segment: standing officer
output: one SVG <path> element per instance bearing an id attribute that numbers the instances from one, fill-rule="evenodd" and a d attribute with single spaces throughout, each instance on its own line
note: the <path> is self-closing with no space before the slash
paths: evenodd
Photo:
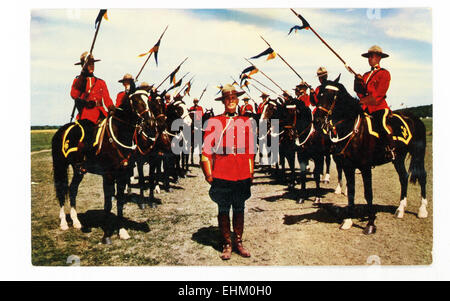
<path id="1" fill-rule="evenodd" d="M 362 76 L 358 74 L 355 78 L 355 82 L 354 89 L 358 96 L 363 109 L 367 111 L 373 117 L 372 120 L 377 124 L 376 128 L 380 129 L 382 139 L 386 145 L 388 159 L 392 160 L 395 159 L 394 150 L 395 148 L 391 130 L 385 126 L 387 116 L 390 115 L 390 110 L 386 100 L 386 96 L 390 83 L 391 76 L 388 70 L 380 67 L 380 59 L 389 57 L 388 54 L 383 53 L 381 47 L 375 45 L 370 47 L 367 53 L 363 53 L 362 56 L 368 58 L 368 62 L 371 68 L 371 70 L 367 72 Z"/>
<path id="2" fill-rule="evenodd" d="M 82 123 L 85 133 L 84 141 L 79 143 L 78 148 L 78 153 L 80 157 L 77 164 L 77 168 L 80 173 L 85 173 L 86 171 L 82 164 L 84 160 L 84 155 L 87 154 L 92 147 L 95 126 L 99 121 L 107 116 L 104 106 L 105 105 L 110 113 L 115 109 L 112 99 L 110 97 L 106 84 L 102 79 L 95 77 L 93 73 L 95 68 L 94 63 L 101 60 L 95 60 L 94 57 L 87 52 L 84 52 L 80 58 L 80 62 L 74 64 L 82 66 L 82 70 L 79 76 L 74 79 L 71 90 L 71 96 L 75 101 L 76 106 L 79 112 L 77 116 L 77 120 L 89 120 Z"/>
<path id="3" fill-rule="evenodd" d="M 116 102 L 115 107 L 119 107 L 125 98 L 134 93 L 136 89 L 134 79 L 131 74 L 128 73 L 124 75 L 122 79 L 117 82 L 119 82 L 123 84 L 125 90 L 118 93 L 116 98 Z"/>
<path id="4" fill-rule="evenodd" d="M 236 239 L 236 250 L 242 257 L 250 257 L 250 252 L 243 247 L 242 240 L 244 225 L 244 214 L 245 202 L 251 195 L 250 189 L 253 177 L 254 163 L 253 125 L 250 118 L 238 115 L 236 109 L 239 101 L 238 97 L 242 95 L 243 91 L 238 92 L 233 86 L 228 84 L 223 87 L 222 96 L 215 99 L 223 102 L 225 109 L 224 114 L 209 118 L 206 126 L 202 153 L 201 166 L 207 182 L 211 184 L 209 194 L 212 200 L 218 204 L 218 221 L 223 243 L 223 251 L 220 257 L 224 260 L 230 259 L 232 248 L 229 211 L 232 206 L 233 212 L 233 227 Z"/>

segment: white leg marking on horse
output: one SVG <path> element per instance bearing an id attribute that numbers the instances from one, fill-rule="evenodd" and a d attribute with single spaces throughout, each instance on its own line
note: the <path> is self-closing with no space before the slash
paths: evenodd
<path id="1" fill-rule="evenodd" d="M 407 201 L 406 196 L 405 198 L 401 200 L 400 204 L 396 211 L 396 217 L 401 219 L 401 218 L 405 217 L 404 216 L 405 209 L 407 205 Z"/>
<path id="2" fill-rule="evenodd" d="M 60 214 L 59 215 L 61 222 L 60 221 L 60 226 L 61 230 L 66 231 L 64 230 L 68 230 L 68 228 L 69 228 L 66 220 L 66 216 L 64 210 L 64 206 L 62 206 L 60 210 Z"/>
<path id="3" fill-rule="evenodd" d="M 71 207 L 70 213 L 71 219 L 72 219 L 74 228 L 79 229 L 83 228 L 82 227 L 82 226 L 79 220 L 78 221 L 77 213 L 75 208 Z"/>
<path id="4" fill-rule="evenodd" d="M 335 192 L 333 193 L 337 194 L 341 194 L 342 192 L 341 185 L 339 182 L 336 188 L 335 187 Z"/>
<path id="5" fill-rule="evenodd" d="M 330 174 L 327 173 L 325 176 L 324 182 L 327 183 L 331 182 L 330 181 Z"/>
<path id="6" fill-rule="evenodd" d="M 320 197 L 316 197 L 314 201 L 314 204 L 320 204 L 321 202 L 321 198 Z"/>
<path id="7" fill-rule="evenodd" d="M 346 219 L 344 219 L 344 220 L 340 227 L 341 230 L 349 230 L 352 226 L 353 224 L 352 219 L 348 218 Z"/>
<path id="8" fill-rule="evenodd" d="M 119 238 L 125 240 L 129 239 L 131 238 L 127 231 L 125 230 L 127 229 L 121 228 L 119 231 Z"/>
<path id="9" fill-rule="evenodd" d="M 420 209 L 419 207 L 418 217 L 421 218 L 427 218 L 428 214 L 426 207 L 427 207 L 427 203 L 428 203 L 426 199 L 422 199 Z"/>
<path id="10" fill-rule="evenodd" d="M 155 187 L 155 192 L 158 194 L 160 194 L 161 190 L 160 192 L 160 187 L 161 186 L 157 185 Z"/>

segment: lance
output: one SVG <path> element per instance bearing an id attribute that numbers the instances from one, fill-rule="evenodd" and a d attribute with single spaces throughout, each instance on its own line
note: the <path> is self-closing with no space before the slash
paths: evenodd
<path id="1" fill-rule="evenodd" d="M 156 90 L 169 78 L 173 71 L 157 86 Z M 187 56 L 174 70 L 174 71 L 182 65 L 188 58 Z"/>
<path id="2" fill-rule="evenodd" d="M 139 75 L 140 75 L 148 61 L 152 55 L 153 54 L 153 50 L 148 56 L 146 60 L 138 73 L 135 80 L 137 83 L 138 79 Z M 168 27 L 168 24 L 165 29 L 161 35 L 158 41 L 160 41 L 165 33 Z"/>
<path id="3" fill-rule="evenodd" d="M 255 81 L 259 84 L 267 89 L 273 93 L 277 95 L 279 94 L 273 90 L 265 85 L 265 84 L 262 83 L 255 78 L 252 77 L 251 79 Z M 251 84 L 254 86 L 256 85 Z"/>
<path id="4" fill-rule="evenodd" d="M 283 92 L 285 92 L 285 90 L 283 89 L 274 81 L 268 76 L 260 69 L 253 64 L 253 63 L 248 60 L 249 59 L 243 58 L 258 70 L 260 72 L 276 86 Z M 271 90 L 272 92 L 274 91 L 272 90 Z M 274 92 L 275 94 L 277 93 L 275 92 Z"/>
<path id="5" fill-rule="evenodd" d="M 346 63 L 333 48 L 330 47 L 323 39 L 309 24 L 301 15 L 297 13 L 291 8 L 291 10 L 302 22 L 306 22 L 307 23 L 308 27 L 324 44 L 328 48 L 333 52 L 344 65 L 345 67 L 348 71 L 356 76 L 357 75 L 355 71 L 349 66 Z M 306 24 L 302 24 L 305 25 L 307 25 Z"/>
<path id="6" fill-rule="evenodd" d="M 256 101 L 243 89 L 242 90 L 256 105 Z M 231 76 L 230 76 L 233 81 L 237 83 L 233 77 Z"/>
<path id="7" fill-rule="evenodd" d="M 86 58 L 82 68 L 84 70 L 89 60 L 89 58 L 92 54 L 96 40 L 101 23 L 103 19 L 103 14 L 98 23 L 94 36 L 89 53 L 89 54 Z M 71 115 L 70 122 L 72 122 L 75 112 L 76 108 L 76 104 L 74 103 L 73 109 Z M 108 10 L 105 10 L 105 14 L 106 12 Z M 101 9 L 100 12 L 102 11 Z"/>
<path id="8" fill-rule="evenodd" d="M 276 53 L 279 58 L 296 74 L 303 82 L 304 80 L 301 76 L 287 61 L 277 52 L 278 53 Z M 269 47 L 273 49 L 271 45 L 260 35 L 261 39 L 264 40 L 264 41 Z M 311 85 L 310 88 L 312 88 Z"/>
<path id="9" fill-rule="evenodd" d="M 201 96 L 200 94 L 199 100 L 199 102 L 207 89 L 208 85 L 208 83 L 203 90 Z"/>

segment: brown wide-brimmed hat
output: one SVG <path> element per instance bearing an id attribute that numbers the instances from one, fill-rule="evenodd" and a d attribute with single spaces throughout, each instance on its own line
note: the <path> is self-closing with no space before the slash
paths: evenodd
<path id="1" fill-rule="evenodd" d="M 86 57 L 90 54 L 86 51 L 82 53 L 80 57 L 80 61 L 74 64 L 75 65 L 84 65 Z M 93 62 L 97 62 L 101 60 L 98 59 L 94 59 L 92 55 L 91 56 L 91 61 Z"/>
<path id="2" fill-rule="evenodd" d="M 153 84 L 151 85 L 146 82 L 142 82 L 139 86 L 138 89 L 140 90 L 144 90 L 148 92 L 150 91 L 153 86 Z"/>
<path id="3" fill-rule="evenodd" d="M 381 58 L 385 58 L 390 56 L 389 55 L 383 52 L 380 46 L 375 45 L 371 47 L 370 47 L 367 53 L 363 53 L 362 56 L 368 58 L 370 54 L 371 53 L 375 53 L 381 56 Z"/>
<path id="4" fill-rule="evenodd" d="M 308 86 L 306 82 L 302 81 L 299 83 L 300 84 L 296 86 L 294 90 L 293 88 L 294 92 L 296 90 L 301 90 L 303 88 L 307 88 Z"/>
<path id="5" fill-rule="evenodd" d="M 328 73 L 325 67 L 319 67 L 317 71 L 317 77 L 319 77 L 319 78 L 327 75 Z"/>
<path id="6" fill-rule="evenodd" d="M 196 103 L 197 102 L 198 104 L 199 100 L 200 99 L 194 98 L 193 102 Z"/>
<path id="7" fill-rule="evenodd" d="M 265 98 L 270 96 L 269 95 L 263 92 L 262 93 L 260 96 L 261 98 Z"/>
<path id="8" fill-rule="evenodd" d="M 225 84 L 227 85 L 224 85 L 221 91 L 222 92 L 222 96 L 215 99 L 217 101 L 222 101 L 226 97 L 233 94 L 237 96 L 238 97 L 244 94 L 246 92 L 242 91 L 237 91 L 234 86 L 230 84 Z"/>
<path id="9" fill-rule="evenodd" d="M 128 73 L 126 73 L 123 77 L 122 79 L 118 80 L 118 82 L 122 83 L 127 80 L 130 81 L 134 81 L 134 79 L 132 75 Z"/>
<path id="10" fill-rule="evenodd" d="M 247 97 L 245 97 L 241 100 L 245 101 L 249 101 L 251 99 Z"/>

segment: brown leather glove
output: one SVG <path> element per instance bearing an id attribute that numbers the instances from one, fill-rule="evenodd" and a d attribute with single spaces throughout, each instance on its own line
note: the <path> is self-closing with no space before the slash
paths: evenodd
<path id="1" fill-rule="evenodd" d="M 111 116 L 115 114 L 116 108 L 116 107 L 112 105 L 108 107 L 108 115 Z"/>

